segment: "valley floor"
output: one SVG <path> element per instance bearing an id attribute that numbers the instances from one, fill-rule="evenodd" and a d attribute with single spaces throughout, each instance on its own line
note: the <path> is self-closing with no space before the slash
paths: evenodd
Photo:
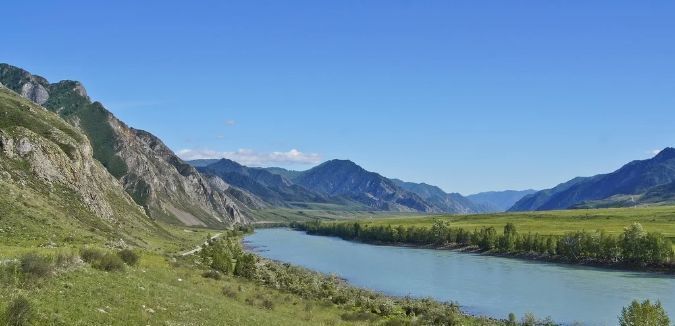
<path id="1" fill-rule="evenodd" d="M 380 226 L 390 225 L 395 226 L 401 225 L 406 226 L 431 227 L 436 220 L 448 222 L 449 227 L 462 228 L 472 231 L 484 227 L 493 227 L 500 231 L 506 223 L 513 223 L 521 233 L 537 233 L 541 235 L 563 235 L 568 232 L 605 230 L 609 234 L 618 235 L 622 233 L 625 227 L 634 222 L 638 222 L 649 232 L 660 232 L 675 243 L 675 206 L 646 206 L 631 208 L 587 209 L 552 211 L 520 212 L 468 215 L 440 215 L 396 216 L 380 216 L 368 219 L 359 219 L 360 223 L 367 225 Z"/>
<path id="2" fill-rule="evenodd" d="M 199 266 L 197 255 L 166 254 L 140 249 L 140 263 L 133 267 L 126 266 L 122 271 L 105 271 L 81 260 L 82 252 L 80 246 L 51 248 L 33 246 L 25 247 L 0 246 L 0 318 L 10 318 L 18 298 L 28 298 L 29 320 L 25 325 L 367 325 L 375 324 L 405 325 L 415 321 L 403 315 L 403 309 L 387 317 L 308 296 L 296 294 L 239 277 L 224 275 L 220 279 L 204 278 L 205 268 Z M 46 275 L 37 275 L 22 273 L 25 256 L 30 253 L 52 258 L 55 268 Z M 180 230 L 168 226 L 174 233 L 185 232 L 181 243 L 172 248 L 190 248 L 199 244 L 211 234 L 216 234 L 217 230 Z M 502 322 L 458 315 L 463 324 L 499 324 Z M 111 248 L 98 245 L 93 248 L 111 252 Z M 307 282 L 317 281 L 314 277 Z M 65 264 L 56 262 L 66 260 Z"/>

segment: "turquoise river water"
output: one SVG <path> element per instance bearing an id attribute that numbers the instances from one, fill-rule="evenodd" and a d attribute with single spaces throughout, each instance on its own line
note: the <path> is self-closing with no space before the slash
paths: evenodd
<path id="1" fill-rule="evenodd" d="M 336 275 L 347 280 L 350 284 L 396 296 L 431 297 L 441 301 L 456 301 L 468 313 L 504 318 L 511 312 L 519 316 L 530 311 L 538 317 L 550 316 L 554 321 L 567 324 L 579 322 L 585 325 L 616 325 L 622 307 L 629 304 L 634 299 L 660 300 L 671 317 L 675 319 L 675 277 L 666 275 L 600 269 L 595 268 L 545 263 L 440 250 L 371 245 L 347 241 L 332 237 L 312 236 L 303 232 L 280 228 L 259 230 L 245 239 L 245 245 L 264 257 L 305 267 L 317 271 Z"/>

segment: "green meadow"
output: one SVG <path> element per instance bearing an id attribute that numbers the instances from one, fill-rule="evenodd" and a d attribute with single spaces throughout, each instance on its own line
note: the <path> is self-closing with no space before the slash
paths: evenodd
<path id="1" fill-rule="evenodd" d="M 675 206 L 650 206 L 646 207 L 598 209 L 564 210 L 558 211 L 521 212 L 471 215 L 422 215 L 401 217 L 397 216 L 365 218 L 358 221 L 362 223 L 376 225 L 396 225 L 430 227 L 436 219 L 449 222 L 449 226 L 471 230 L 492 226 L 500 230 L 509 222 L 515 224 L 521 233 L 538 233 L 542 235 L 561 235 L 573 231 L 587 231 L 604 230 L 611 234 L 618 235 L 623 232 L 624 228 L 634 222 L 639 222 L 649 232 L 660 232 L 670 239 L 675 240 Z"/>

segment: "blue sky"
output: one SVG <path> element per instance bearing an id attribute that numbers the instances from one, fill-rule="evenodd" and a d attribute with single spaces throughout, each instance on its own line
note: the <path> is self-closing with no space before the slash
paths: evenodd
<path id="1" fill-rule="evenodd" d="M 83 82 L 91 96 L 133 127 L 151 131 L 184 157 L 228 156 L 252 165 L 278 165 L 299 169 L 333 158 L 349 159 L 386 176 L 439 185 L 446 190 L 467 194 L 480 191 L 550 187 L 569 178 L 612 171 L 630 160 L 648 158 L 654 150 L 675 145 L 675 2 L 667 1 L 255 1 L 80 1 L 13 1 L 3 4 L 1 61 L 16 65 L 54 81 L 72 78 Z"/>

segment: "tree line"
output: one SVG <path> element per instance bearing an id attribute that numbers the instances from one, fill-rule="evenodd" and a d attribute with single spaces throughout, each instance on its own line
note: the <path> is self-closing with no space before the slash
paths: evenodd
<path id="1" fill-rule="evenodd" d="M 590 262 L 648 267 L 662 267 L 673 268 L 674 254 L 671 241 L 659 232 L 646 232 L 640 224 L 636 222 L 625 228 L 623 233 L 617 236 L 600 229 L 594 232 L 580 231 L 569 232 L 561 236 L 534 234 L 530 232 L 520 234 L 513 223 L 507 223 L 501 233 L 491 226 L 482 227 L 470 231 L 462 228 L 450 227 L 448 223 L 437 218 L 430 227 L 391 225 L 371 225 L 359 223 L 311 221 L 291 224 L 293 228 L 305 231 L 310 234 L 335 236 L 348 240 L 355 240 L 371 243 L 382 243 L 466 247 L 473 247 L 484 252 L 515 255 L 524 254 L 535 254 L 572 263 Z"/>

